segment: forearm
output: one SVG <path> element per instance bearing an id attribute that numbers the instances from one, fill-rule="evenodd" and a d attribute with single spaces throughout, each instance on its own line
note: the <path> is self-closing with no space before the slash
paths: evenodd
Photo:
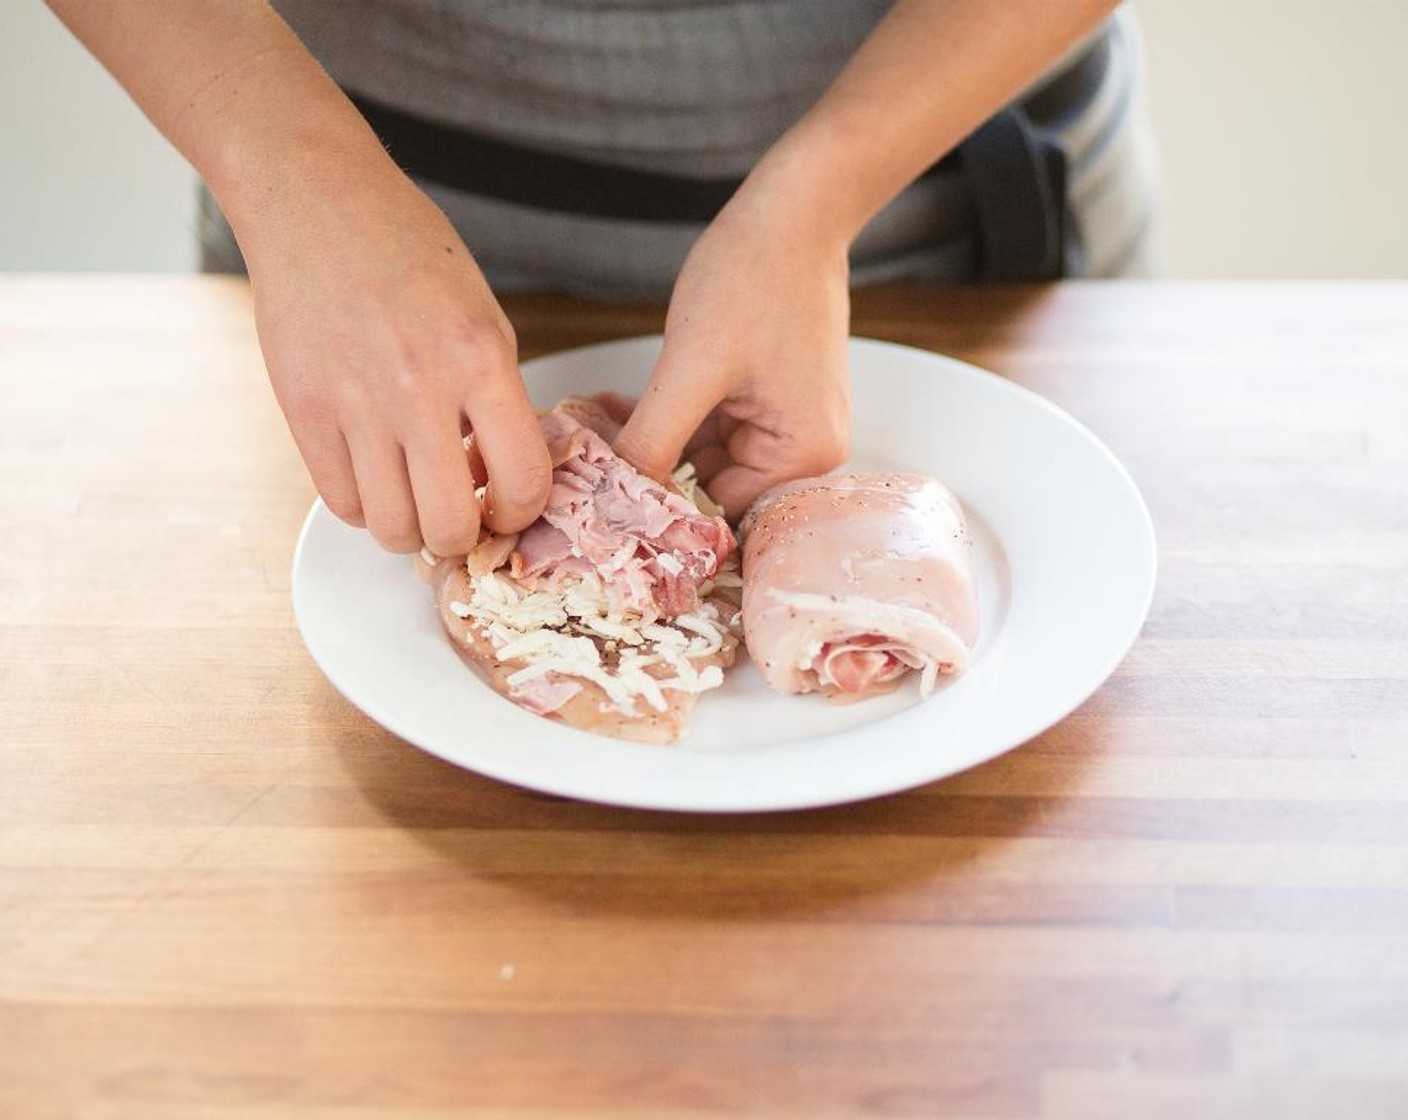
<path id="1" fill-rule="evenodd" d="M 782 203 L 790 216 L 847 245 L 872 216 L 913 180 L 1019 92 L 1117 5 L 1111 0 L 901 0 L 877 26 L 822 98 L 761 160 L 740 193 L 743 201 Z"/>
<path id="2" fill-rule="evenodd" d="M 276 202 L 272 185 L 314 167 L 343 161 L 367 168 L 391 163 L 359 114 L 265 0 L 48 0 L 49 6 L 124 87 L 151 120 L 210 185 L 238 229 L 245 218 Z"/>

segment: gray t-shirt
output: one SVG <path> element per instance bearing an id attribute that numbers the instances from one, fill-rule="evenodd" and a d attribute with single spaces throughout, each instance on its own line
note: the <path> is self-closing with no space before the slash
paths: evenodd
<path id="1" fill-rule="evenodd" d="M 883 0 L 300 0 L 277 0 L 276 7 L 337 81 L 350 91 L 418 117 L 532 148 L 621 167 L 700 177 L 743 177 L 770 144 L 815 103 L 891 5 Z M 551 287 L 597 296 L 665 296 L 685 254 L 703 226 L 595 217 L 527 206 L 422 182 L 458 228 L 496 288 Z M 1152 174 L 1147 131 L 1135 104 L 1140 52 L 1131 16 L 1123 10 L 1113 19 L 1111 60 L 1100 88 L 1061 137 L 1073 164 L 1072 203 L 1084 226 L 1103 221 L 1101 232 L 1087 230 L 1087 272 L 1108 273 L 1133 256 L 1152 215 Z M 973 269 L 973 207 L 959 178 L 934 175 L 907 189 L 873 220 L 852 248 L 853 277 L 859 283 L 898 279 L 964 280 Z M 1117 214 L 1082 213 L 1081 167 L 1101 159 L 1101 194 L 1118 196 Z M 214 256 L 227 233 L 214 213 L 204 237 Z"/>

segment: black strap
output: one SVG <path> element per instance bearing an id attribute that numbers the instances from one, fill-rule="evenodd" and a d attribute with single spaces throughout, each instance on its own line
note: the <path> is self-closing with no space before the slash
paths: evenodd
<path id="1" fill-rule="evenodd" d="M 1042 281 L 1058 278 L 1066 273 L 1071 226 L 1066 188 L 1067 170 L 1064 150 L 1033 124 L 1022 109 L 1006 109 L 987 122 L 959 146 L 960 161 L 977 217 L 977 280 L 1000 282 Z"/>
<path id="2" fill-rule="evenodd" d="M 983 125 L 958 147 L 962 169 L 977 216 L 977 248 L 976 279 L 993 282 L 1048 281 L 1079 272 L 1082 245 L 1068 199 L 1068 164 L 1064 149 L 1051 137 L 1054 130 L 1081 110 L 1100 86 L 1110 61 L 1111 40 L 1108 32 L 1099 36 L 1081 59 L 1015 106 L 1004 110 Z"/>
<path id="3" fill-rule="evenodd" d="M 348 95 L 401 167 L 417 177 L 470 193 L 537 208 L 594 217 L 675 223 L 702 223 L 712 218 L 738 189 L 739 178 L 699 178 L 608 165 L 504 141 L 454 125 L 440 123 L 402 111 L 349 91 Z"/>
<path id="4" fill-rule="evenodd" d="M 1103 80 L 1112 56 L 1112 36 L 1108 25 L 1086 48 L 1079 58 L 1022 99 L 1021 106 L 1031 120 L 1047 128 L 1059 127 L 1084 109 Z"/>

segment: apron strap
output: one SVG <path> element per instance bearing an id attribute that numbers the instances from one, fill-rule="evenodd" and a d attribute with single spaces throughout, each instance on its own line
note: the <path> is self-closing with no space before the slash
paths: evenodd
<path id="1" fill-rule="evenodd" d="M 960 164 L 975 210 L 977 221 L 977 270 L 975 280 L 991 282 L 1026 282 L 1051 280 L 1079 271 L 1079 245 L 1067 199 L 1067 160 L 1064 150 L 1019 107 L 1001 110 L 959 145 Z"/>

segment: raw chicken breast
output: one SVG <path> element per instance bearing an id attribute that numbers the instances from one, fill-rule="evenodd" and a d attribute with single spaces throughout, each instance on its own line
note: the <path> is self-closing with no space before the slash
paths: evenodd
<path id="1" fill-rule="evenodd" d="M 887 691 L 911 670 L 919 673 L 922 693 L 928 694 L 938 674 L 963 672 L 978 634 L 978 611 L 970 542 L 960 506 L 950 491 L 936 480 L 918 474 L 825 475 L 775 487 L 756 502 L 744 520 L 743 621 L 747 649 L 772 687 L 784 693 L 812 692 L 859 698 Z"/>
<path id="2" fill-rule="evenodd" d="M 623 739 L 660 744 L 674 742 L 685 731 L 690 712 L 702 693 L 722 684 L 724 671 L 734 663 L 737 642 L 737 587 L 713 589 L 691 614 L 643 625 L 637 621 L 614 622 L 602 613 L 605 603 L 592 579 L 561 585 L 553 591 L 529 592 L 503 572 L 472 576 L 461 558 L 439 559 L 421 571 L 433 588 L 442 625 L 466 658 L 495 691 L 529 711 L 578 728 Z M 603 631 L 621 635 L 610 639 Z"/>
<path id="3" fill-rule="evenodd" d="M 496 691 L 530 711 L 586 730 L 654 743 L 677 739 L 698 696 L 720 684 L 738 643 L 740 583 L 734 536 L 726 525 L 684 472 L 675 483 L 663 484 L 645 477 L 614 453 L 607 441 L 619 426 L 596 402 L 569 398 L 539 420 L 555 466 L 545 513 L 521 533 L 501 537 L 486 530 L 466 557 L 444 558 L 422 553 L 420 571 L 434 589 L 442 624 L 464 654 Z"/>

